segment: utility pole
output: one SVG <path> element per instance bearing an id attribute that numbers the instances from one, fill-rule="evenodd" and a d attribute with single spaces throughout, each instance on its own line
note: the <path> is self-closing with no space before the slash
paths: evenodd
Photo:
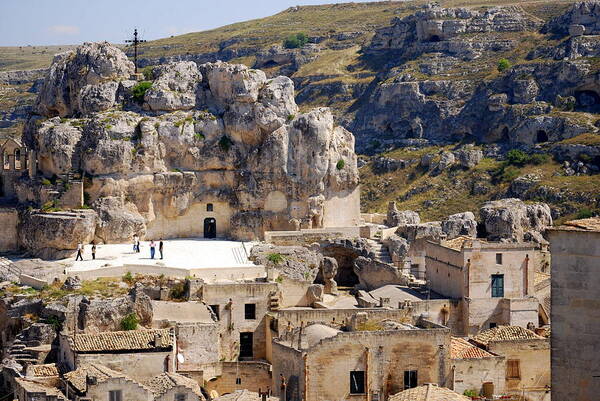
<path id="1" fill-rule="evenodd" d="M 125 40 L 125 43 L 132 43 L 134 48 L 134 59 L 135 71 L 136 75 L 138 73 L 137 66 L 137 54 L 138 56 L 137 50 L 138 44 L 146 42 L 146 40 L 139 39 L 138 36 L 138 32 L 136 27 L 134 30 L 133 39 L 131 39 Z"/>

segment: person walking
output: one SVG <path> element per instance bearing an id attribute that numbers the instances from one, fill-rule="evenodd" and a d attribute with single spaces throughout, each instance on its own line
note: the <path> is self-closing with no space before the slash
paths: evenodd
<path id="1" fill-rule="evenodd" d="M 155 255 L 155 249 L 156 245 L 154 241 L 152 239 L 150 242 L 150 251 L 151 259 L 154 259 Z"/>
<path id="2" fill-rule="evenodd" d="M 140 251 L 140 244 L 139 237 L 136 233 L 133 238 L 133 248 L 135 253 L 139 253 Z"/>
<path id="3" fill-rule="evenodd" d="M 159 242 L 159 248 L 160 258 L 162 261 L 163 257 L 163 241 L 161 238 Z"/>
<path id="4" fill-rule="evenodd" d="M 75 260 L 77 261 L 79 260 L 83 261 L 83 257 L 82 256 L 84 248 L 82 243 L 78 243 L 77 250 L 77 255 Z"/>
<path id="5" fill-rule="evenodd" d="M 92 253 L 92 260 L 95 260 L 96 254 L 96 246 L 95 242 L 92 242 L 91 255 Z"/>

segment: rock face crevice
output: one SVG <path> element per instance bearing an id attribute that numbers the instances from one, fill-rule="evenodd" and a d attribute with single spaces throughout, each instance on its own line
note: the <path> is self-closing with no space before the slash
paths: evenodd
<path id="1" fill-rule="evenodd" d="M 293 229 L 290 219 L 299 219 L 303 228 L 330 225 L 344 226 L 358 223 L 358 176 L 353 134 L 335 124 L 329 108 L 317 108 L 301 114 L 294 100 L 294 85 L 287 76 L 268 79 L 262 71 L 221 62 L 198 65 L 192 62 L 178 62 L 153 68 L 154 79 L 143 92 L 139 83 L 129 80 L 134 67 L 120 50 L 106 43 L 87 43 L 75 51 L 57 55 L 47 75 L 36 105 L 36 114 L 27 123 L 24 138 L 30 148 L 37 152 L 40 173 L 47 177 L 81 174 L 85 177 L 86 199 L 98 215 L 93 237 L 104 242 L 122 242 L 134 234 L 162 237 L 202 235 L 202 220 L 209 217 L 216 217 L 220 235 L 243 239 L 260 238 L 264 230 Z M 347 213 L 341 213 L 336 205 L 343 200 L 353 203 Z M 207 203 L 214 204 L 214 214 L 207 214 Z M 22 182 L 26 186 L 37 185 L 33 182 Z"/>

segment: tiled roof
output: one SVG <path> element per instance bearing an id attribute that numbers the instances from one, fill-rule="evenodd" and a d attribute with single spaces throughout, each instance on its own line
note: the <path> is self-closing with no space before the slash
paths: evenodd
<path id="1" fill-rule="evenodd" d="M 467 236 L 462 235 L 450 240 L 446 240 L 442 242 L 442 245 L 448 248 L 449 248 L 460 251 L 462 249 L 464 242 L 470 240 L 474 240 L 475 238 Z"/>
<path id="2" fill-rule="evenodd" d="M 94 334 L 79 334 L 70 337 L 70 341 L 72 348 L 75 352 L 126 351 L 160 349 L 171 348 L 174 344 L 174 339 L 170 329 L 154 329 L 150 330 L 138 330 L 111 332 L 106 332 Z"/>
<path id="3" fill-rule="evenodd" d="M 591 218 L 581 219 L 577 220 L 569 221 L 565 223 L 561 226 L 557 227 L 557 229 L 564 230 L 572 230 L 593 231 L 600 232 L 600 217 L 593 217 Z"/>
<path id="4" fill-rule="evenodd" d="M 85 364 L 87 365 L 82 365 L 76 370 L 69 372 L 64 375 L 65 379 L 76 389 L 81 392 L 85 392 L 87 388 L 87 376 L 94 377 L 96 378 L 97 384 L 103 382 L 110 378 L 123 377 L 127 377 L 123 373 L 110 369 L 103 365 L 97 364 Z"/>
<path id="5" fill-rule="evenodd" d="M 487 330 L 483 331 L 472 339 L 477 343 L 486 346 L 491 342 L 496 342 L 518 340 L 539 339 L 543 338 L 532 331 L 519 326 L 500 326 Z"/>
<path id="6" fill-rule="evenodd" d="M 152 378 L 143 384 L 154 393 L 156 397 L 162 396 L 166 392 L 175 387 L 180 386 L 186 387 L 199 397 L 203 399 L 199 384 L 194 380 L 179 374 L 166 372 Z"/>
<path id="7" fill-rule="evenodd" d="M 428 384 L 407 390 L 406 390 L 391 396 L 388 400 L 391 401 L 471 401 L 471 399 L 455 392 L 449 389 L 432 384 Z"/>
<path id="8" fill-rule="evenodd" d="M 232 393 L 224 395 L 213 400 L 215 401 L 260 401 L 261 399 L 258 393 L 253 392 L 243 389 L 245 390 L 238 390 Z M 279 398 L 275 397 L 268 397 L 267 400 L 270 401 L 279 401 Z"/>
<path id="9" fill-rule="evenodd" d="M 43 393 L 48 396 L 52 396 L 56 399 L 60 401 L 67 400 L 66 396 L 56 387 L 55 387 L 29 379 L 15 378 L 16 383 L 21 387 L 28 393 Z"/>
<path id="10" fill-rule="evenodd" d="M 56 364 L 52 363 L 53 364 L 30 365 L 27 370 L 27 374 L 31 376 L 38 377 L 49 377 L 58 376 L 59 372 Z"/>
<path id="11" fill-rule="evenodd" d="M 455 337 L 451 337 L 451 347 L 450 354 L 452 359 L 463 359 L 484 358 L 493 357 L 494 355 L 461 338 Z"/>

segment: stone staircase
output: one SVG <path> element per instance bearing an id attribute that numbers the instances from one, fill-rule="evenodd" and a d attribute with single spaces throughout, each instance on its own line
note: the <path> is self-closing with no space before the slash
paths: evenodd
<path id="1" fill-rule="evenodd" d="M 269 302 L 269 309 L 272 311 L 276 311 L 280 309 L 279 297 L 277 293 L 273 293 L 270 295 Z"/>
<path id="2" fill-rule="evenodd" d="M 8 349 L 8 357 L 14 360 L 22 366 L 25 366 L 39 363 L 37 354 L 26 349 L 29 345 L 23 342 L 20 338 L 16 338 L 13 343 Z M 35 344 L 32 346 L 39 345 L 40 344 Z"/>
<path id="3" fill-rule="evenodd" d="M 0 257 L 0 280 L 7 281 L 18 281 L 20 277 L 21 271 L 18 267 L 13 264 L 10 260 L 4 257 Z"/>
<path id="4" fill-rule="evenodd" d="M 383 244 L 381 242 L 369 239 L 368 241 L 369 245 L 375 256 L 375 260 L 384 263 L 392 264 L 391 256 L 387 247 Z"/>
<path id="5" fill-rule="evenodd" d="M 248 259 L 248 256 L 245 248 L 243 244 L 238 247 L 233 248 L 232 250 L 233 256 L 237 264 L 249 264 L 253 263 Z"/>

